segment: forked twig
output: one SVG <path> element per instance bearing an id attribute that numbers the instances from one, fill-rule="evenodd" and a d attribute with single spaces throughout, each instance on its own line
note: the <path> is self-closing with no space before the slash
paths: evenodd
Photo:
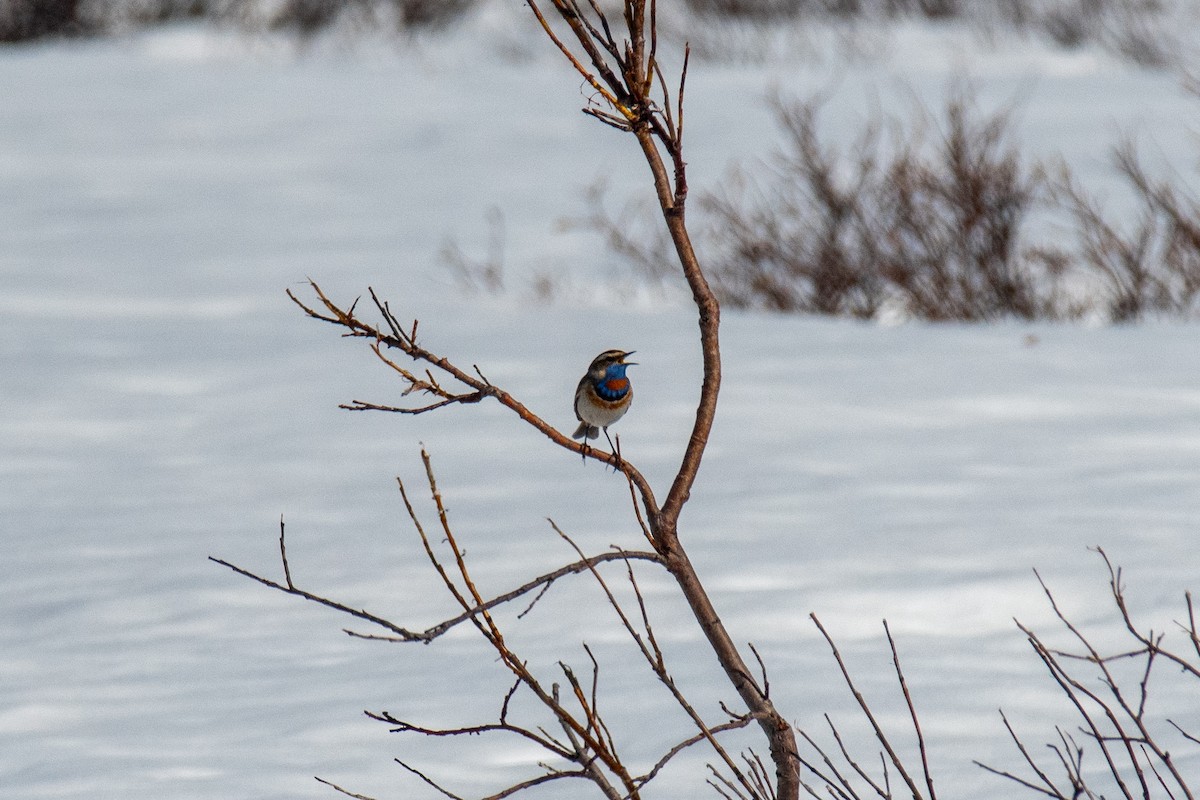
<path id="1" fill-rule="evenodd" d="M 1044 785 L 1037 785 L 1010 773 L 990 766 L 978 761 L 972 762 L 981 768 L 996 775 L 1008 778 L 1022 785 L 1053 798 L 1059 798 L 1063 796 L 1062 792 L 1049 777 L 1037 764 L 1020 738 L 1016 733 L 1004 712 L 1000 709 L 999 713 L 1010 738 L 1017 748 L 1025 762 Z"/>
<path id="2" fill-rule="evenodd" d="M 914 798 L 920 800 L 922 794 L 905 767 L 863 696 L 856 686 L 834 641 L 814 613 L 809 616 L 830 647 L 841 672 L 844 680 L 874 732 L 876 738 L 887 753 L 888 759 L 900 775 Z"/>
<path id="3" fill-rule="evenodd" d="M 603 577 L 594 568 L 590 571 L 627 632 L 658 679 L 666 687 L 682 710 L 688 715 L 713 750 L 739 782 L 751 792 L 751 797 L 755 797 L 753 788 L 732 757 L 715 737 L 713 730 L 702 718 L 698 712 L 686 698 L 666 669 L 661 653 L 654 638 L 642 597 L 630 568 L 629 573 L 646 627 L 645 635 L 636 629 Z M 578 554 L 583 555 L 578 545 L 550 519 L 551 528 Z"/>
<path id="4" fill-rule="evenodd" d="M 1081 732 L 1099 749 L 1105 770 L 1121 795 L 1129 800 L 1152 797 L 1156 785 L 1171 800 L 1193 799 L 1195 795 L 1186 776 L 1180 771 L 1170 750 L 1159 738 L 1150 720 L 1151 679 L 1156 663 L 1170 663 L 1181 668 L 1178 674 L 1184 678 L 1200 678 L 1200 664 L 1193 664 L 1183 654 L 1167 649 L 1164 634 L 1144 631 L 1135 624 L 1126 601 L 1122 572 L 1101 548 L 1096 548 L 1108 572 L 1109 593 L 1126 632 L 1139 646 L 1105 654 L 1093 645 L 1087 634 L 1067 617 L 1044 580 L 1034 572 L 1057 620 L 1079 644 L 1079 653 L 1051 648 L 1029 627 L 1016 623 L 1062 693 L 1072 705 L 1082 723 Z M 1001 717 L 1022 758 L 1037 780 L 1027 779 L 1008 771 L 979 763 L 983 769 L 1058 800 L 1104 796 L 1090 785 L 1083 768 L 1084 748 L 1060 728 L 1056 729 L 1060 743 L 1049 745 L 1070 786 L 1058 787 L 1037 763 L 1001 711 Z M 1137 688 L 1127 692 L 1120 677 L 1110 667 L 1114 662 L 1142 658 L 1139 678 L 1129 680 Z M 1193 744 L 1200 743 L 1168 718 L 1166 722 Z M 1075 674 L 1076 669 L 1092 669 L 1096 674 L 1083 679 Z M 1190 594 L 1184 593 L 1191 620 Z M 1179 626 L 1190 635 L 1189 626 Z"/>
<path id="5" fill-rule="evenodd" d="M 310 317 L 344 328 L 346 336 L 368 339 L 377 357 L 404 379 L 407 385 L 401 396 L 417 393 L 434 396 L 434 402 L 409 406 L 354 400 L 340 407 L 354 411 L 379 411 L 412 415 L 428 413 L 452 405 L 474 404 L 491 398 L 510 410 L 557 445 L 572 452 L 607 464 L 623 474 L 635 486 L 647 517 L 655 517 L 658 512 L 658 505 L 650 485 L 637 469 L 625 459 L 575 441 L 556 429 L 505 390 L 485 378 L 475 366 L 469 371 L 459 367 L 447 358 L 424 348 L 416 340 L 417 322 L 407 332 L 393 314 L 387 302 L 383 301 L 370 289 L 371 299 L 384 324 L 378 326 L 355 315 L 355 303 L 344 309 L 328 297 L 318 284 L 310 280 L 309 285 L 319 302 L 320 309 L 306 304 L 289 289 L 287 293 L 290 299 Z M 383 353 L 387 349 L 399 350 L 415 360 L 425 363 L 467 388 L 463 391 L 448 389 L 428 370 L 420 377 Z"/>

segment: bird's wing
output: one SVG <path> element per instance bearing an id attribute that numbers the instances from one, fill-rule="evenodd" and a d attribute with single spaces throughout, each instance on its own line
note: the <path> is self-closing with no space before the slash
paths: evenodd
<path id="1" fill-rule="evenodd" d="M 590 375 L 585 374 L 578 383 L 575 394 L 574 410 L 577 418 L 582 423 L 583 419 L 578 410 L 581 393 L 587 388 L 590 379 Z"/>

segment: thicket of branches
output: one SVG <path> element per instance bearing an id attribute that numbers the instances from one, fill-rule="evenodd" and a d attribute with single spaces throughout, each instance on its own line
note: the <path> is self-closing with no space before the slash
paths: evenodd
<path id="1" fill-rule="evenodd" d="M 938 118 L 928 113 L 910 124 L 888 126 L 878 120 L 851 143 L 830 143 L 819 131 L 823 98 L 772 101 L 784 142 L 765 166 L 735 169 L 716 190 L 699 192 L 699 235 L 712 261 L 710 271 L 719 298 L 731 307 L 867 318 L 893 313 L 923 320 L 983 321 L 1003 318 L 1067 320 L 1088 316 L 1124 323 L 1150 317 L 1194 318 L 1200 310 L 1200 199 L 1172 181 L 1151 178 L 1131 141 L 1113 148 L 1112 164 L 1136 200 L 1137 216 L 1117 219 L 1079 184 L 1065 164 L 1052 171 L 1023 158 L 1012 140 L 1010 110 L 981 115 L 963 89 L 957 89 Z M 646 281 L 655 285 L 672 279 L 663 269 L 664 242 L 660 234 L 639 223 L 637 206 L 615 212 L 605 209 L 603 193 L 592 190 L 586 224 L 601 233 L 611 249 L 637 267 Z M 1052 243 L 1031 233 L 1030 219 L 1048 214 L 1070 222 L 1065 236 Z"/>
<path id="2" fill-rule="evenodd" d="M 1109 595 L 1115 615 L 1104 634 L 1117 630 L 1124 640 L 1119 644 L 1099 645 L 1095 639 L 1111 637 L 1088 631 L 1067 616 L 1040 574 L 1037 579 L 1062 629 L 1052 638 L 1016 622 L 1055 686 L 1075 712 L 1074 725 L 1057 725 L 1050 740 L 1039 748 L 1031 747 L 1001 710 L 1002 721 L 1019 756 L 1020 768 L 1007 769 L 976 762 L 979 766 L 1034 792 L 1057 800 L 1110 798 L 1192 800 L 1200 793 L 1200 725 L 1197 721 L 1195 698 L 1200 695 L 1200 631 L 1192 595 L 1185 591 L 1180 616 L 1167 631 L 1143 627 L 1131 612 L 1122 571 L 1102 549 L 1096 549 L 1107 570 Z"/>
<path id="3" fill-rule="evenodd" d="M 843 154 L 821 143 L 817 129 L 818 105 L 814 102 L 775 105 L 787 142 L 765 186 L 743 172 L 721 190 L 705 195 L 702 205 L 710 216 L 708 241 L 716 252 L 713 270 L 725 301 L 735 306 L 872 318 L 888 303 L 901 306 L 906 314 L 921 318 L 974 320 L 1013 315 L 1031 319 L 1048 314 L 1054 307 L 1053 288 L 1041 263 L 1021 251 L 1017 236 L 1037 194 L 1039 180 L 1005 139 L 1005 116 L 974 119 L 963 99 L 948 104 L 943 127 L 934 138 L 906 131 L 886 140 L 880 127 L 871 127 Z"/>
<path id="4" fill-rule="evenodd" d="M 276 2 L 261 0 L 0 0 L 0 42 L 19 42 L 48 37 L 94 36 L 188 19 L 202 20 L 247 31 L 281 30 L 309 36 L 335 26 L 367 32 L 385 30 L 401 31 L 445 27 L 463 18 L 481 0 L 283 0 Z"/>
<path id="5" fill-rule="evenodd" d="M 1151 0 L 683 0 L 687 10 L 717 20 L 730 20 L 766 26 L 788 21 L 821 19 L 842 21 L 920 19 L 936 22 L 962 22 L 989 32 L 1011 30 L 1036 36 L 1068 49 L 1093 42 L 1138 65 L 1160 68 L 1179 66 L 1188 59 L 1187 48 L 1191 44 L 1183 33 L 1191 17 L 1180 17 L 1181 5 Z"/>
<path id="6" fill-rule="evenodd" d="M 1131 611 L 1122 572 L 1102 549 L 1096 550 L 1106 569 L 1111 612 L 1103 625 L 1088 630 L 1065 614 L 1050 587 L 1034 572 L 1060 629 L 1041 634 L 1019 621 L 1015 623 L 1071 712 L 1071 719 L 1033 737 L 1001 709 L 999 719 L 1013 747 L 1016 766 L 997 766 L 974 761 L 977 766 L 1012 783 L 1020 796 L 1042 796 L 1058 800 L 1193 800 L 1200 791 L 1200 724 L 1195 716 L 1200 688 L 1200 631 L 1191 592 L 1184 593 L 1180 616 L 1167 631 L 1145 627 Z M 812 619 L 829 646 L 856 707 L 875 738 L 875 747 L 852 746 L 831 714 L 824 714 L 822 729 L 799 728 L 805 792 L 812 798 L 845 800 L 890 799 L 936 800 L 940 786 L 918 715 L 918 705 L 910 691 L 895 641 L 885 620 L 883 626 L 896 677 L 896 688 L 908 713 L 909 725 L 903 730 L 889 730 L 859 687 L 832 636 L 813 614 Z"/>
<path id="7" fill-rule="evenodd" d="M 688 30 L 721 38 L 720 27 L 748 26 L 766 31 L 781 24 L 814 21 L 849 23 L 865 20 L 919 19 L 964 22 L 986 31 L 1013 30 L 1038 36 L 1068 48 L 1094 42 L 1138 65 L 1187 69 L 1187 38 L 1181 36 L 1197 18 L 1180 15 L 1178 5 L 1157 0 L 681 0 L 663 33 Z M 485 1 L 481 0 L 0 0 L 0 42 L 20 42 L 50 36 L 96 35 L 184 19 L 205 19 L 247 30 L 287 30 L 310 36 L 335 25 L 364 31 L 403 30 L 448 26 L 460 20 Z M 598 5 L 619 13 L 620 3 L 606 0 Z M 702 26 L 690 25 L 679 17 L 704 19 Z M 718 56 L 722 47 L 705 47 Z"/>

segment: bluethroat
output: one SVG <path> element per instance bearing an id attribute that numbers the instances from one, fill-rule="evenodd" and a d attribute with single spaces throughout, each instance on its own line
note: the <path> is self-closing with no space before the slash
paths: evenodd
<path id="1" fill-rule="evenodd" d="M 607 350 L 596 357 L 579 383 L 575 394 L 574 409 L 580 424 L 572 438 L 584 439 L 584 456 L 588 447 L 587 440 L 597 438 L 602 429 L 615 456 L 616 449 L 608 435 L 607 428 L 621 418 L 629 410 L 633 395 L 631 384 L 625 369 L 637 363 L 624 361 L 635 351 Z"/>

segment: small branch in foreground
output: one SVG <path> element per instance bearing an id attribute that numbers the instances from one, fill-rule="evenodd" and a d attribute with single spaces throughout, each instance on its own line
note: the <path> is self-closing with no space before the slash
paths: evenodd
<path id="1" fill-rule="evenodd" d="M 897 679 L 907 706 L 917 740 L 922 769 L 925 778 L 930 800 L 936 797 L 930 770 L 926 745 L 917 714 L 900 662 L 895 641 L 892 636 L 887 621 L 883 620 L 883 625 L 891 652 Z"/>
<path id="2" fill-rule="evenodd" d="M 537 589 L 544 591 L 561 578 L 595 569 L 597 565 L 612 561 L 643 560 L 661 564 L 661 559 L 657 554 L 641 551 L 614 551 L 586 557 L 539 576 L 514 589 L 495 596 L 458 614 L 422 630 L 413 630 L 396 625 L 389 620 L 295 586 L 292 580 L 286 554 L 284 522 L 280 521 L 280 552 L 286 582 L 280 583 L 216 557 L 208 557 L 211 561 L 270 588 L 311 601 L 376 625 L 392 632 L 394 636 L 368 635 L 345 630 L 346 634 L 359 638 L 384 641 L 428 643 L 476 615 L 520 598 Z"/>
<path id="3" fill-rule="evenodd" d="M 1110 790 L 1098 784 L 1108 780 L 1121 797 L 1151 799 L 1159 789 L 1168 800 L 1195 800 L 1194 780 L 1179 769 L 1176 747 L 1164 741 L 1151 704 L 1151 680 L 1194 681 L 1187 686 L 1194 691 L 1200 675 L 1200 661 L 1190 661 L 1188 652 L 1167 648 L 1164 634 L 1144 630 L 1134 622 L 1128 606 L 1120 568 L 1116 568 L 1102 548 L 1095 548 L 1107 568 L 1110 597 L 1126 633 L 1138 644 L 1135 648 L 1103 653 L 1082 629 L 1066 616 L 1046 582 L 1035 572 L 1052 611 L 1063 628 L 1073 637 L 1080 650 L 1073 652 L 1049 647 L 1035 631 L 1017 622 L 1030 645 L 1077 714 L 1086 740 L 1100 750 L 1104 771 L 1083 771 L 1084 748 L 1060 728 L 1055 728 L 1059 742 L 1048 746 L 1066 778 L 1066 786 L 1058 786 L 1037 762 L 1002 712 L 1000 716 L 1026 767 L 1033 773 L 1033 779 L 977 762 L 981 768 L 1057 800 L 1103 797 Z M 1180 626 L 1192 644 L 1195 634 L 1190 593 L 1184 593 L 1190 624 Z M 1140 665 L 1130 665 L 1134 677 L 1125 680 L 1113 664 L 1141 659 Z M 1199 740 L 1168 719 L 1163 720 L 1181 735 L 1181 743 L 1200 744 Z M 1164 661 L 1179 669 L 1165 673 L 1153 668 Z"/>
<path id="4" fill-rule="evenodd" d="M 886 777 L 886 765 L 889 761 L 901 776 L 915 800 L 923 800 L 924 797 L 888 738 L 864 697 L 857 688 L 834 641 L 814 613 L 810 617 L 830 647 L 846 684 L 873 730 L 876 738 L 887 754 L 888 762 L 883 763 Z M 907 689 L 896 653 L 895 646 L 885 622 L 885 630 L 892 649 L 895 664 L 901 687 L 909 706 L 917 733 L 929 796 L 927 800 L 935 800 L 936 796 L 933 790 L 932 779 L 928 772 L 928 766 L 924 750 L 924 744 Z M 847 755 L 847 760 L 858 770 L 856 762 Z M 859 775 L 866 776 L 860 770 Z"/>
<path id="5" fill-rule="evenodd" d="M 700 740 L 707 740 L 710 746 L 739 783 L 750 793 L 749 797 L 759 797 L 734 759 L 716 738 L 712 728 L 705 723 L 699 713 L 686 698 L 666 669 L 662 652 L 658 647 L 643 599 L 632 570 L 632 565 L 627 563 L 627 574 L 638 602 L 644 626 L 645 635 L 637 630 L 598 571 L 591 569 L 592 574 L 604 593 L 609 604 L 613 608 L 626 631 L 659 681 L 665 685 L 676 702 L 698 728 Z M 582 550 L 551 519 L 550 523 L 555 532 L 582 557 Z M 748 715 L 737 720 L 754 720 L 754 715 Z M 639 786 L 650 778 L 644 776 Z"/>
<path id="6" fill-rule="evenodd" d="M 368 796 L 355 793 L 348 790 L 340 786 L 318 776 L 314 776 L 315 781 L 330 787 L 339 793 L 356 800 L 376 800 Z"/>
<path id="7" fill-rule="evenodd" d="M 434 728 L 415 724 L 398 718 L 386 711 L 376 712 L 364 711 L 364 715 L 372 719 L 393 726 L 389 732 L 396 733 L 412 732 L 435 738 L 467 736 L 475 736 L 497 732 L 511 733 L 535 743 L 550 753 L 564 759 L 571 759 L 572 753 L 557 743 L 529 729 L 506 722 L 502 711 L 500 722 L 452 728 Z"/>

